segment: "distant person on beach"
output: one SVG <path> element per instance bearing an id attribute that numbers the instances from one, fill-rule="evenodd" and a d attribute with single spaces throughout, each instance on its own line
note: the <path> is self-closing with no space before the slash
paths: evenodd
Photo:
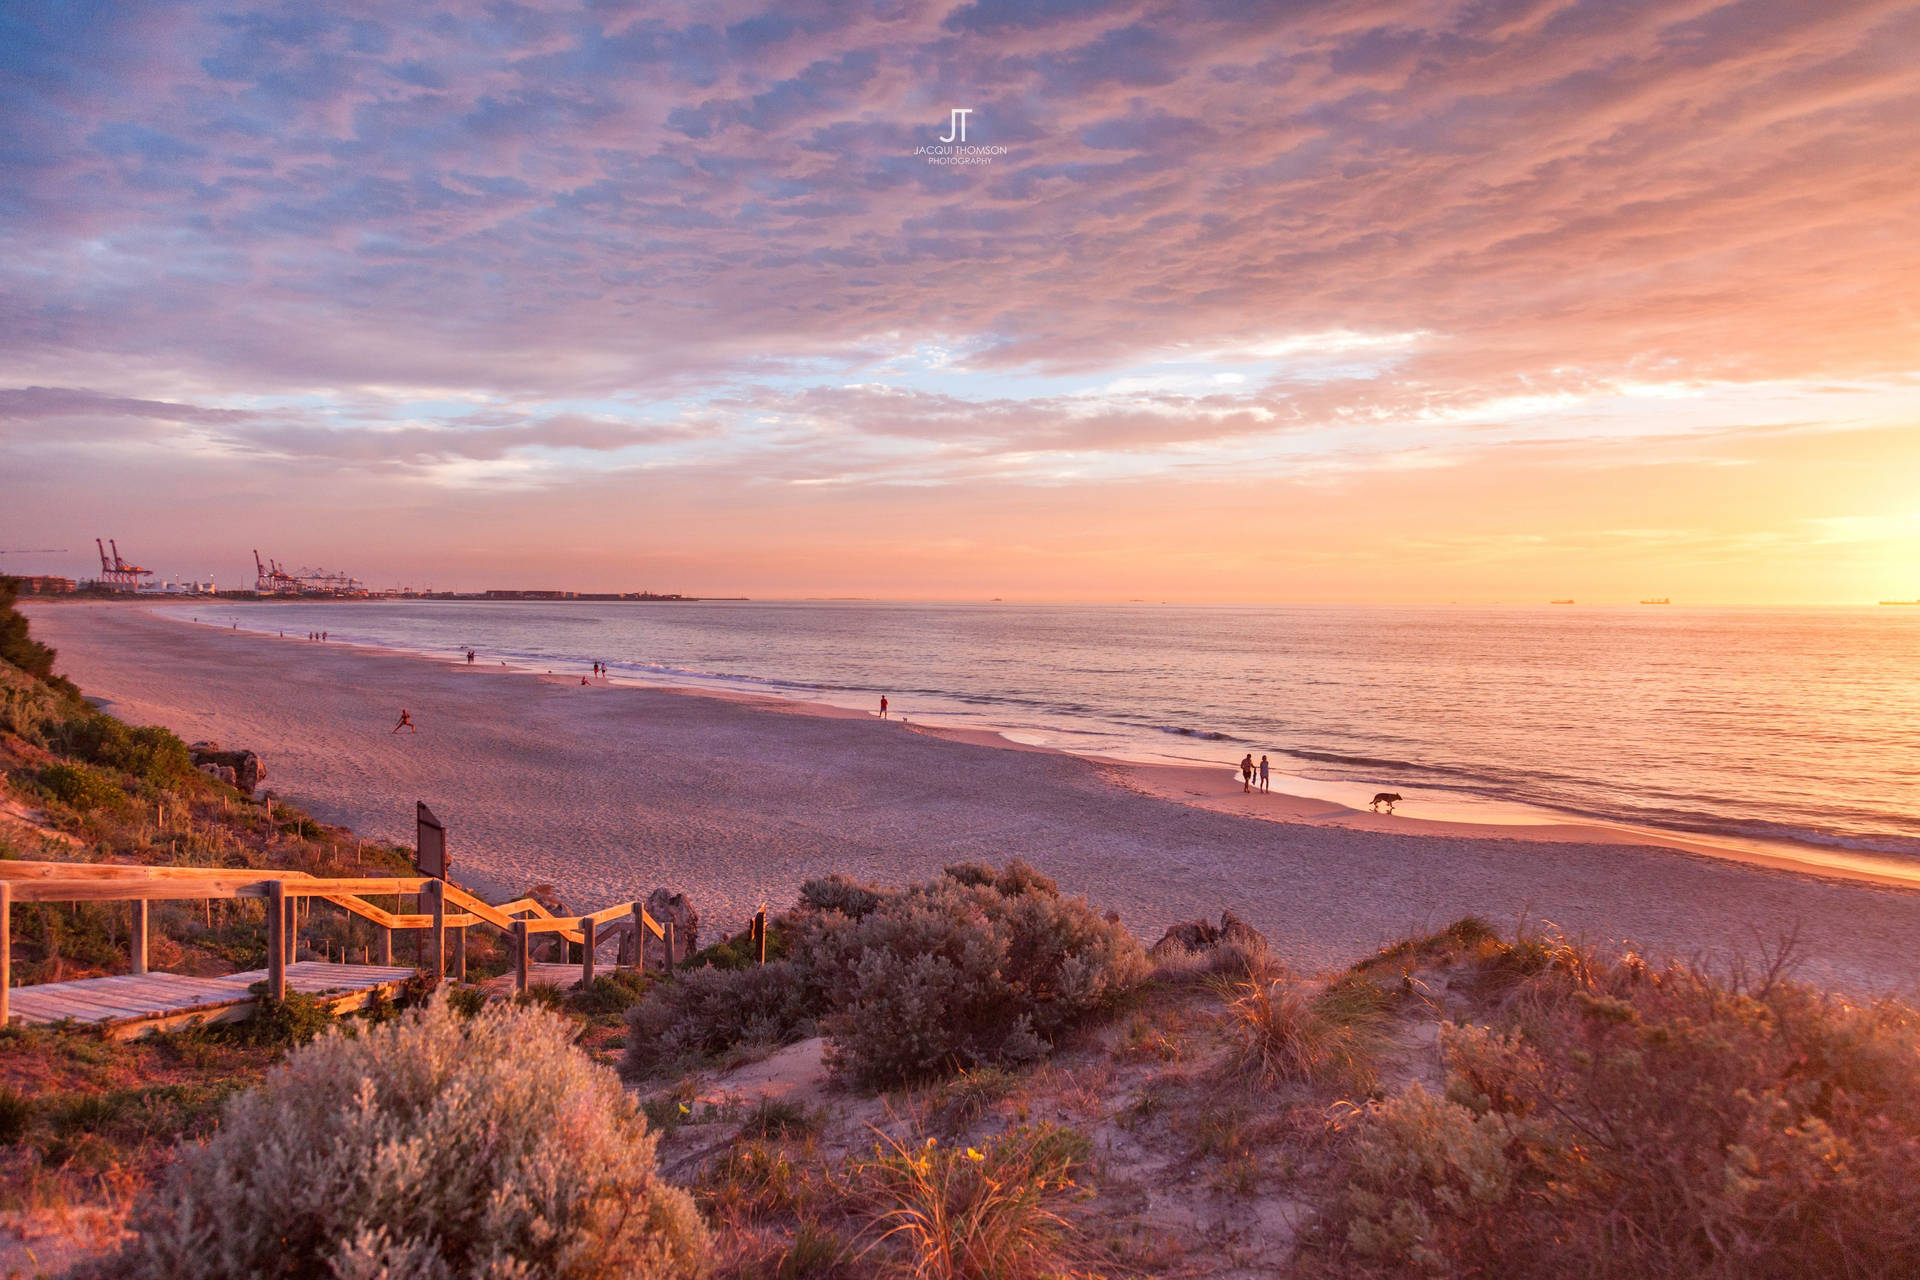
<path id="1" fill-rule="evenodd" d="M 582 686 L 590 686 L 590 681 L 588 677 L 582 677 L 580 682 Z"/>
<path id="2" fill-rule="evenodd" d="M 417 728 L 411 718 L 408 709 L 402 708 L 398 720 L 391 732 L 396 734 L 404 729 L 417 734 Z"/>
<path id="3" fill-rule="evenodd" d="M 1243 792 L 1251 792 L 1254 769 L 1254 763 L 1250 753 L 1243 758 L 1240 767 L 1243 777 Z"/>
<path id="4" fill-rule="evenodd" d="M 1258 765 L 1258 774 L 1261 791 L 1266 792 L 1270 791 L 1270 771 L 1268 757 L 1263 754 Z"/>
<path id="5" fill-rule="evenodd" d="M 466 654 L 466 659 L 467 665 L 473 665 L 476 657 L 474 651 L 468 650 Z"/>
<path id="6" fill-rule="evenodd" d="M 882 694 L 879 704 L 879 712 L 880 718 L 887 718 L 889 705 L 888 698 Z"/>

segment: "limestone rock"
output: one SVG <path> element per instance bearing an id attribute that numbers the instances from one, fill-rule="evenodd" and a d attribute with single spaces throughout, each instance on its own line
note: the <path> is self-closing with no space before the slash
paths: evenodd
<path id="1" fill-rule="evenodd" d="M 1161 939 L 1149 949 L 1149 955 L 1159 957 L 1171 954 L 1199 954 L 1212 952 L 1226 946 L 1263 949 L 1268 945 L 1265 936 L 1229 911 L 1225 911 L 1218 927 L 1205 919 L 1177 923 L 1169 927 Z"/>
<path id="2" fill-rule="evenodd" d="M 651 893 L 645 903 L 648 914 L 664 926 L 669 920 L 674 924 L 675 964 L 680 963 L 697 948 L 699 915 L 685 894 L 658 888 Z M 649 933 L 645 941 L 647 963 L 658 966 L 662 960 L 662 942 Z"/>
<path id="3" fill-rule="evenodd" d="M 257 754 L 249 750 L 223 750 L 217 742 L 203 741 L 192 744 L 189 748 L 191 762 L 199 769 L 211 765 L 227 769 L 231 776 L 215 774 L 250 796 L 267 778 L 267 769 Z"/>

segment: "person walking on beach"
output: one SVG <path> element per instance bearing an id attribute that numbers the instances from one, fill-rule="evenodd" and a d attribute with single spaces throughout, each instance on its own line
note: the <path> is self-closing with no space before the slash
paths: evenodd
<path id="1" fill-rule="evenodd" d="M 1251 793 L 1252 788 L 1251 784 L 1254 772 L 1254 762 L 1249 752 L 1243 759 L 1240 766 L 1243 777 L 1243 792 Z"/>
<path id="2" fill-rule="evenodd" d="M 879 712 L 880 718 L 884 719 L 888 717 L 888 710 L 889 704 L 888 699 L 885 695 L 881 695 L 879 705 Z"/>
<path id="3" fill-rule="evenodd" d="M 417 728 L 414 724 L 407 709 L 401 708 L 398 721 L 390 733 L 398 734 L 403 728 L 410 732 L 417 733 Z"/>
<path id="4" fill-rule="evenodd" d="M 1264 753 L 1258 764 L 1258 775 L 1262 792 L 1270 792 L 1270 770 L 1268 758 Z"/>

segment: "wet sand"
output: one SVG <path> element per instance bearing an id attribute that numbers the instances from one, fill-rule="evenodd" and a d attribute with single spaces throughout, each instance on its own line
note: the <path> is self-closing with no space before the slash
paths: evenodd
<path id="1" fill-rule="evenodd" d="M 424 798 L 448 826 L 457 876 L 492 892 L 549 882 L 584 910 L 667 886 L 689 892 L 711 926 L 736 927 L 757 904 L 786 904 L 804 878 L 832 871 L 891 882 L 926 876 L 955 861 L 1024 858 L 1152 940 L 1170 922 L 1230 908 L 1267 933 L 1284 956 L 1306 969 L 1347 962 L 1402 935 L 1475 913 L 1502 927 L 1547 920 L 1573 936 L 1723 963 L 1759 952 L 1796 930 L 1803 978 L 1862 993 L 1920 989 L 1920 892 L 1637 844 L 1621 832 L 1430 823 L 1282 796 L 1246 797 L 1219 771 L 1095 761 L 826 708 L 642 687 L 580 686 L 578 674 L 550 676 L 181 624 L 131 604 L 34 605 L 35 631 L 61 651 L 61 668 L 116 715 L 262 753 L 276 793 L 368 836 L 411 843 L 413 801 Z M 403 705 L 420 727 L 417 734 L 389 732 Z"/>

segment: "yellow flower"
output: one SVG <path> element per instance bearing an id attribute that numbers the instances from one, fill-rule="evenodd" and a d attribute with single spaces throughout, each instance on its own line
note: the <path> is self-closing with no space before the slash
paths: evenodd
<path id="1" fill-rule="evenodd" d="M 985 1158 L 984 1154 L 969 1146 L 966 1150 L 966 1157 L 970 1160 L 976 1162 L 982 1162 Z"/>
<path id="2" fill-rule="evenodd" d="M 925 1146 L 930 1149 L 935 1147 L 937 1144 L 937 1138 L 933 1137 L 928 1137 L 926 1141 Z"/>

